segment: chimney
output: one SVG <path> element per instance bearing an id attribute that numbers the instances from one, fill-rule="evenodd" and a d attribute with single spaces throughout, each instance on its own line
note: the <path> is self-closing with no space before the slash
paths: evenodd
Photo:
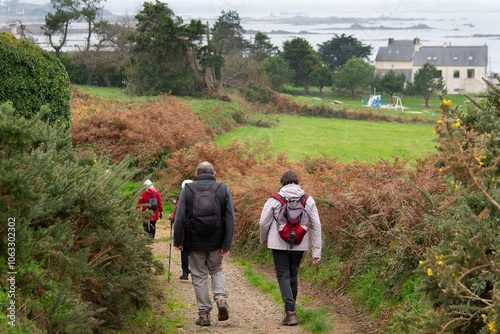
<path id="1" fill-rule="evenodd" d="M 389 38 L 388 41 L 388 45 L 392 44 L 394 40 L 394 38 Z"/>
<path id="2" fill-rule="evenodd" d="M 413 41 L 414 45 L 414 51 L 416 52 L 420 51 L 421 45 L 420 40 L 417 36 Z"/>

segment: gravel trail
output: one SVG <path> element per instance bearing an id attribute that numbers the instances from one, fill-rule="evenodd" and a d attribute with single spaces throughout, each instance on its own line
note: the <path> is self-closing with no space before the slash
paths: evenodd
<path id="1" fill-rule="evenodd" d="M 253 333 L 260 334 L 295 334 L 310 333 L 300 326 L 284 326 L 280 324 L 283 317 L 283 310 L 281 306 L 257 288 L 251 285 L 242 274 L 244 268 L 233 261 L 231 254 L 223 260 L 223 269 L 226 281 L 230 318 L 226 321 L 217 321 L 217 309 L 214 302 L 214 308 L 211 313 L 211 326 L 201 327 L 194 324 L 197 317 L 197 308 L 191 278 L 187 281 L 178 280 L 182 273 L 180 253 L 172 247 L 172 255 L 170 269 L 172 275 L 169 283 L 173 289 L 175 299 L 182 302 L 187 307 L 181 312 L 188 324 L 178 328 L 179 332 L 190 333 L 206 333 L 249 334 Z M 329 296 L 320 288 L 309 284 L 305 279 L 300 279 L 299 284 L 299 298 L 310 295 L 314 296 L 313 300 L 304 306 L 318 308 L 325 306 L 331 306 L 330 322 L 333 326 L 331 333 L 342 334 L 377 333 L 374 327 L 361 312 L 355 310 L 346 297 L 338 296 L 333 297 Z M 153 254 L 161 256 L 166 268 L 168 268 L 170 225 L 168 221 L 159 221 L 157 225 L 156 240 L 152 246 Z M 263 265 L 258 265 L 253 268 L 276 281 L 273 269 Z M 165 282 L 165 277 L 159 277 L 160 281 Z"/>

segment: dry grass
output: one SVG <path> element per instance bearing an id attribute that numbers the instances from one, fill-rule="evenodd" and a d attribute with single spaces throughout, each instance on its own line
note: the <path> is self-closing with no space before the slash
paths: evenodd
<path id="1" fill-rule="evenodd" d="M 229 185 L 233 196 L 236 219 L 236 232 L 235 241 L 244 243 L 250 247 L 258 243 L 258 223 L 262 206 L 272 193 L 279 189 L 279 177 L 289 168 L 295 170 L 300 178 L 302 188 L 316 200 L 322 222 L 325 241 L 335 240 L 338 247 L 338 253 L 350 256 L 364 244 L 388 246 L 391 242 L 398 242 L 398 247 L 406 248 L 415 253 L 419 253 L 430 244 L 436 242 L 430 237 L 428 242 L 420 244 L 408 236 L 417 228 L 423 233 L 427 233 L 419 224 L 424 220 L 425 210 L 409 197 L 426 206 L 426 201 L 423 194 L 404 179 L 408 179 L 424 192 L 437 196 L 446 194 L 446 188 L 438 171 L 429 163 L 421 163 L 412 169 L 404 168 L 408 161 L 398 161 L 391 163 L 382 160 L 376 164 L 357 163 L 353 164 L 340 163 L 332 159 L 322 158 L 292 162 L 284 154 L 275 159 L 271 157 L 265 143 L 252 148 L 244 144 L 233 144 L 225 149 L 219 148 L 212 144 L 199 143 L 190 149 L 177 151 L 166 163 L 170 167 L 163 175 L 162 181 L 168 189 L 177 190 L 183 179 L 192 178 L 194 169 L 200 161 L 207 160 L 214 163 L 218 178 Z M 409 238 L 400 238 L 404 234 Z"/>
<path id="2" fill-rule="evenodd" d="M 72 107 L 73 114 L 71 132 L 73 145 L 83 150 L 87 146 L 93 147 L 96 155 L 108 154 L 113 162 L 121 161 L 127 155 L 137 159 L 137 164 L 141 166 L 163 153 L 168 153 L 177 149 L 193 145 L 201 139 L 211 138 L 215 135 L 212 128 L 205 126 L 197 119 L 192 111 L 186 104 L 179 102 L 173 97 L 166 95 L 154 102 L 132 103 L 118 103 L 99 100 L 73 90 Z"/>

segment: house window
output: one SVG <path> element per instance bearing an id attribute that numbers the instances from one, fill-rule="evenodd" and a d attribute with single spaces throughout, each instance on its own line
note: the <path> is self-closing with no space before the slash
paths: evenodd
<path id="1" fill-rule="evenodd" d="M 455 61 L 459 60 L 458 59 L 458 56 L 454 56 L 453 59 Z"/>
<path id="2" fill-rule="evenodd" d="M 435 56 L 431 59 L 436 60 L 438 59 L 437 56 Z"/>
<path id="3" fill-rule="evenodd" d="M 436 71 L 438 72 L 440 78 L 442 78 L 442 71 L 440 70 Z"/>
<path id="4" fill-rule="evenodd" d="M 468 59 L 468 60 L 472 61 L 470 60 L 473 60 L 473 56 L 469 56 Z"/>
<path id="5" fill-rule="evenodd" d="M 429 56 L 428 55 L 427 60 L 432 60 L 432 58 L 433 57 Z"/>
<path id="6" fill-rule="evenodd" d="M 474 69 L 468 69 L 467 72 L 467 78 L 474 78 Z"/>
<path id="7" fill-rule="evenodd" d="M 458 70 L 454 70 L 453 74 L 453 78 L 460 78 L 460 71 Z"/>

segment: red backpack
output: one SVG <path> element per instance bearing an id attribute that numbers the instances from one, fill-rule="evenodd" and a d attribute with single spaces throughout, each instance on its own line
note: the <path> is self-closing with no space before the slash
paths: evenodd
<path id="1" fill-rule="evenodd" d="M 278 233 L 283 240 L 290 244 L 290 249 L 293 249 L 293 245 L 297 245 L 301 243 L 308 230 L 309 220 L 309 215 L 305 209 L 305 205 L 306 201 L 309 196 L 305 194 L 297 201 L 290 201 L 284 197 L 276 193 L 270 197 L 282 202 L 282 206 L 276 219 L 277 223 Z"/>

